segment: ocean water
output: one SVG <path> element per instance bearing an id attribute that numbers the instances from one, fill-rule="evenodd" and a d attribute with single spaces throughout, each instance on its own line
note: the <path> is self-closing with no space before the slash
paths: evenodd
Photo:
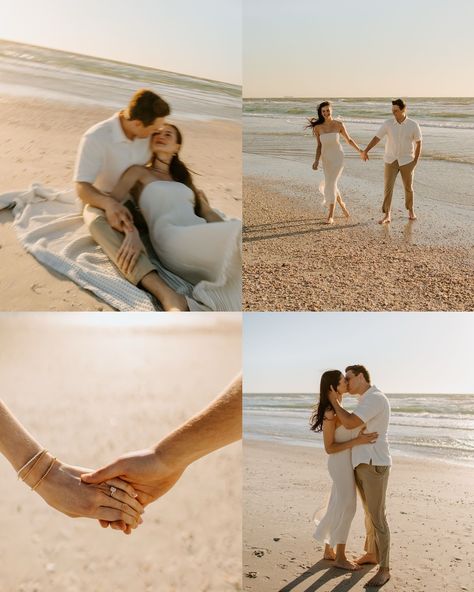
<path id="1" fill-rule="evenodd" d="M 474 394 L 388 394 L 391 407 L 391 418 L 389 432 L 389 442 L 393 454 L 430 458 L 474 466 Z M 312 432 L 309 428 L 309 420 L 316 398 L 314 394 L 250 394 L 244 394 L 244 436 L 248 438 L 269 441 L 277 441 L 288 444 L 323 448 L 322 434 Z M 345 407 L 350 410 L 357 405 L 357 397 L 345 397 L 344 402 Z"/>
<path id="2" fill-rule="evenodd" d="M 153 89 L 172 105 L 172 114 L 182 118 L 207 120 L 218 119 L 241 121 L 241 87 L 235 85 L 144 67 L 61 51 L 0 40 L 0 94 L 31 97 L 36 97 L 109 107 L 116 109 L 123 107 L 138 88 L 144 87 Z"/>

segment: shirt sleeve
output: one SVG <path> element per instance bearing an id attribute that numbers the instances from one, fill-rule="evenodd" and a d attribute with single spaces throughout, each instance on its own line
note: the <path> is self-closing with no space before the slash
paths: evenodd
<path id="1" fill-rule="evenodd" d="M 413 136 L 414 141 L 421 141 L 422 139 L 422 135 L 421 130 L 419 124 L 415 122 L 415 129 L 413 135 Z"/>
<path id="2" fill-rule="evenodd" d="M 385 406 L 385 402 L 382 396 L 375 394 L 367 394 L 359 403 L 352 413 L 356 415 L 365 423 L 372 419 L 377 415 L 384 410 Z"/>
<path id="3" fill-rule="evenodd" d="M 77 154 L 73 180 L 76 182 L 83 182 L 94 183 L 103 167 L 105 158 L 104 149 L 92 136 L 86 135 L 82 137 Z"/>
<path id="4" fill-rule="evenodd" d="M 387 124 L 385 121 L 380 127 L 376 133 L 377 134 L 375 134 L 377 138 L 382 139 L 387 133 Z"/>

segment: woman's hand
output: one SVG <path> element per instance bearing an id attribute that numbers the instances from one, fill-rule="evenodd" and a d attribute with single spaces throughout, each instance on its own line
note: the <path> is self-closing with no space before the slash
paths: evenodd
<path id="1" fill-rule="evenodd" d="M 117 255 L 117 265 L 124 274 L 131 273 L 134 269 L 140 255 L 145 249 L 137 229 L 134 226 L 132 231 L 126 231 L 124 239 Z"/>
<path id="2" fill-rule="evenodd" d="M 358 436 L 355 439 L 356 445 L 375 443 L 378 437 L 378 433 L 376 432 L 369 433 L 365 433 L 365 427 L 363 427 L 359 432 Z"/>
<path id="3" fill-rule="evenodd" d="M 142 522 L 141 515 L 144 511 L 144 506 L 137 500 L 137 494 L 131 485 L 119 479 L 113 479 L 100 485 L 88 485 L 82 482 L 80 476 L 86 469 L 70 466 L 56 460 L 51 470 L 35 491 L 53 508 L 71 517 L 87 517 L 99 520 L 104 528 L 110 524 L 116 529 L 123 530 L 127 535 Z M 33 487 L 52 461 L 50 457 L 37 475 L 28 479 L 28 484 Z M 115 487 L 115 492 L 110 488 Z"/>
<path id="4" fill-rule="evenodd" d="M 312 169 L 316 171 L 317 169 L 318 171 L 319 162 L 320 161 L 316 160 L 313 162 Z"/>

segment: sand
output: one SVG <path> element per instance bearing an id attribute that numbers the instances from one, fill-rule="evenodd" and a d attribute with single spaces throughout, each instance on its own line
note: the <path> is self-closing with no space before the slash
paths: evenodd
<path id="1" fill-rule="evenodd" d="M 24 314 L 0 315 L 2 400 L 44 446 L 68 463 L 94 467 L 110 461 L 123 452 L 149 446 L 210 402 L 241 368 L 240 315 L 186 315 L 186 321 L 177 321 L 175 315 L 136 314 L 70 315 Z M 2 485 L 0 509 L 0 592 L 102 592 L 106 590 L 152 592 L 229 592 L 241 589 L 241 443 L 235 443 L 194 463 L 169 493 L 146 508 L 144 524 L 128 537 L 112 529 L 102 530 L 95 520 L 69 518 L 55 511 L 17 479 L 9 463 L 0 456 L 0 481 Z M 212 318 L 194 326 L 196 316 Z M 154 318 L 165 319 L 167 324 L 160 324 Z"/>
<path id="2" fill-rule="evenodd" d="M 373 565 L 353 574 L 332 568 L 329 561 L 322 560 L 322 547 L 312 538 L 313 528 L 312 518 L 314 511 L 324 505 L 330 490 L 330 481 L 326 467 L 326 454 L 320 449 L 246 440 L 244 448 L 244 590 L 266 592 L 284 591 L 355 592 L 364 590 L 363 584 L 368 581 L 376 569 Z M 381 589 L 385 592 L 458 592 L 472 590 L 473 561 L 472 491 L 474 487 L 474 472 L 473 468 L 450 465 L 435 461 L 395 457 L 388 488 L 387 512 L 391 530 L 391 551 L 392 579 Z M 349 557 L 359 555 L 363 547 L 363 513 L 359 505 L 348 540 Z"/>
<path id="3" fill-rule="evenodd" d="M 300 182 L 278 178 L 272 180 L 261 175 L 246 175 L 244 179 L 243 293 L 243 310 L 305 311 L 423 311 L 474 310 L 474 241 L 471 224 L 461 218 L 464 206 L 456 206 L 455 215 L 451 215 L 449 204 L 436 212 L 425 203 L 417 209 L 419 220 L 410 223 L 401 207 L 394 207 L 394 220 L 391 225 L 383 226 L 376 224 L 382 215 L 371 202 L 362 205 L 365 187 L 360 183 L 352 187 L 351 206 L 352 216 L 347 220 L 337 211 L 334 226 L 325 225 L 325 208 L 305 179 Z M 281 161 L 282 169 L 296 167 L 290 163 Z M 467 208 L 466 216 L 471 216 L 471 209 Z"/>
<path id="4" fill-rule="evenodd" d="M 31 182 L 37 182 L 60 189 L 71 187 L 76 152 L 81 135 L 92 125 L 112 115 L 114 110 L 81 104 L 72 104 L 35 98 L 0 96 L 0 143 L 2 147 L 2 157 L 0 161 L 0 193 L 28 188 Z M 110 307 L 66 278 L 44 267 L 21 247 L 12 228 L 13 214 L 8 211 L 0 211 L 0 310 L 64 311 L 79 310 L 111 310 Z M 241 126 L 236 122 L 215 120 L 208 122 L 186 120 L 177 122 L 182 130 L 185 141 L 182 152 L 183 159 L 197 174 L 197 185 L 205 191 L 213 205 L 230 216 L 241 218 Z"/>

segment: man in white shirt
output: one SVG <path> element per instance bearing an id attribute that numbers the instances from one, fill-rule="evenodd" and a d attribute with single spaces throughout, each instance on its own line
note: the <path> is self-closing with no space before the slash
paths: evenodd
<path id="1" fill-rule="evenodd" d="M 150 90 L 142 89 L 134 94 L 126 108 L 110 118 L 91 127 L 82 137 L 77 156 L 74 174 L 74 179 L 77 193 L 84 205 L 84 219 L 92 236 L 130 282 L 141 287 L 155 296 L 165 311 L 188 310 L 186 299 L 182 295 L 178 294 L 160 277 L 141 244 L 135 244 L 134 224 L 139 225 L 138 215 L 133 215 L 133 202 L 127 202 L 128 208 L 114 199 L 110 194 L 123 173 L 132 165 L 145 165 L 151 157 L 150 144 L 150 136 L 162 127 L 166 117 L 170 112 L 170 107 L 163 99 Z"/>
<path id="2" fill-rule="evenodd" d="M 390 549 L 390 533 L 385 511 L 385 500 L 391 461 L 387 437 L 390 415 L 390 405 L 386 396 L 376 386 L 371 386 L 369 373 L 363 365 L 354 365 L 346 367 L 346 380 L 349 393 L 361 396 L 359 402 L 352 413 L 344 409 L 337 400 L 337 394 L 334 390 L 328 396 L 338 418 L 344 427 L 351 429 L 365 425 L 368 432 L 378 432 L 378 439 L 373 443 L 357 446 L 352 449 L 352 462 L 357 487 L 364 506 L 366 534 L 365 549 L 366 553 L 355 562 L 359 564 L 379 564 L 379 570 L 365 586 L 381 586 L 390 579 L 389 553 Z"/>
<path id="3" fill-rule="evenodd" d="M 422 135 L 419 125 L 413 120 L 408 118 L 406 112 L 406 103 L 401 99 L 394 99 L 392 103 L 392 111 L 394 118 L 384 122 L 361 155 L 362 160 L 368 160 L 368 153 L 382 138 L 386 137 L 384 161 L 384 200 L 382 209 L 385 216 L 378 223 L 387 224 L 391 222 L 391 207 L 394 184 L 397 176 L 400 171 L 405 191 L 405 206 L 409 213 L 409 220 L 415 220 L 413 183 L 414 171 L 420 157 L 422 144 Z"/>

